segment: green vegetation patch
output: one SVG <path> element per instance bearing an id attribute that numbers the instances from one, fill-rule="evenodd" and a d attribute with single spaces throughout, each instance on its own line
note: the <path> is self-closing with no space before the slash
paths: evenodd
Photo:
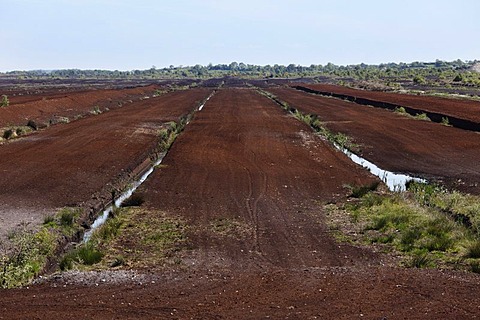
<path id="1" fill-rule="evenodd" d="M 29 283 L 43 271 L 49 259 L 53 259 L 62 239 L 72 237 L 80 228 L 77 223 L 78 218 L 83 211 L 78 208 L 64 208 L 55 215 L 45 217 L 43 225 L 37 230 L 29 230 L 25 228 L 10 233 L 8 243 L 0 244 L 4 248 L 4 253 L 0 255 L 0 288 L 10 288 L 25 285 Z"/>
<path id="2" fill-rule="evenodd" d="M 216 234 L 223 237 L 228 237 L 238 239 L 242 239 L 246 237 L 246 236 L 250 236 L 253 232 L 253 228 L 249 224 L 230 218 L 218 218 L 210 221 L 210 230 Z"/>
<path id="3" fill-rule="evenodd" d="M 413 116 L 408 113 L 404 107 L 398 107 L 393 111 L 395 112 L 402 115 L 418 120 L 428 121 L 432 121 L 431 120 L 427 115 L 426 113 L 419 113 L 414 116 Z"/>
<path id="4" fill-rule="evenodd" d="M 48 228 L 56 230 L 62 234 L 68 237 L 72 236 L 81 230 L 81 228 L 78 223 L 81 215 L 84 209 L 72 207 L 65 207 L 60 210 L 57 214 L 53 216 L 49 215 L 44 217 L 43 226 L 44 228 Z"/>
<path id="5" fill-rule="evenodd" d="M 25 285 L 34 279 L 44 268 L 48 258 L 54 254 L 59 238 L 58 234 L 46 228 L 42 228 L 40 231 L 36 232 L 24 230 L 14 232 L 10 235 L 10 239 L 12 247 L 8 251 L 8 253 L 0 256 L 0 288 L 10 288 Z"/>
<path id="6" fill-rule="evenodd" d="M 179 219 L 172 218 L 161 212 L 148 210 L 137 207 L 117 208 L 112 217 L 103 225 L 96 230 L 87 244 L 82 245 L 64 256 L 61 263 L 63 270 L 70 269 L 89 270 L 93 269 L 98 270 L 114 268 L 158 268 L 171 263 L 176 263 L 180 261 L 176 255 L 187 244 L 186 229 L 186 224 Z"/>
<path id="7" fill-rule="evenodd" d="M 343 221 L 341 225 L 337 223 L 330 227 L 340 241 L 354 242 L 379 246 L 386 251 L 392 251 L 402 256 L 404 265 L 411 267 L 433 267 L 437 266 L 468 269 L 475 271 L 475 266 L 480 266 L 480 241 L 478 228 L 479 198 L 445 190 L 428 184 L 412 183 L 409 187 L 409 191 L 402 193 L 396 193 L 360 192 L 358 199 L 351 198 L 344 206 L 328 206 L 329 219 L 333 220 L 340 215 L 348 217 L 348 221 Z M 470 220 L 462 219 L 463 215 L 468 216 Z"/>

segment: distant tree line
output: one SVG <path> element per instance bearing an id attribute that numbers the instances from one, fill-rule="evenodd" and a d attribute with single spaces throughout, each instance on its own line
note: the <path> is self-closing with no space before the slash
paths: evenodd
<path id="1" fill-rule="evenodd" d="M 361 64 L 341 66 L 330 63 L 323 65 L 317 65 L 303 66 L 294 64 L 284 65 L 277 64 L 264 66 L 233 62 L 229 64 L 209 64 L 205 66 L 199 64 L 192 66 L 171 66 L 164 68 L 153 67 L 146 70 L 118 71 L 104 70 L 87 70 L 71 69 L 47 71 L 40 70 L 30 71 L 15 71 L 0 73 L 0 77 L 30 78 L 87 79 L 145 79 L 198 78 L 202 79 L 229 76 L 236 76 L 250 78 L 281 78 L 326 76 L 340 78 L 349 78 L 358 80 L 395 79 L 408 79 L 418 83 L 425 83 L 429 78 L 442 79 L 467 84 L 480 85 L 480 73 L 473 71 L 473 66 L 480 64 L 480 61 L 463 61 L 459 59 L 451 62 L 437 60 L 433 62 L 389 63 L 374 65 Z"/>

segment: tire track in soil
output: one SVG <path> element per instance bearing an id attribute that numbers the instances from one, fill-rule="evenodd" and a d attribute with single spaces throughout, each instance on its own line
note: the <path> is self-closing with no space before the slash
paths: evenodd
<path id="1" fill-rule="evenodd" d="M 200 257 L 196 264 L 211 265 L 213 261 L 230 261 L 231 266 L 237 263 L 264 268 L 268 266 L 297 268 L 307 266 L 351 264 L 363 260 L 367 254 L 361 250 L 344 245 L 337 245 L 322 222 L 323 216 L 321 202 L 330 200 L 349 191 L 342 186 L 349 184 L 369 183 L 375 179 L 364 170 L 352 164 L 348 158 L 333 149 L 318 137 L 305 125 L 283 113 L 273 102 L 249 89 L 222 89 L 208 101 L 204 110 L 198 113 L 176 142 L 163 161 L 165 168 L 155 173 L 141 188 L 146 198 L 146 206 L 186 218 L 199 232 L 190 235 Z M 220 238 L 207 228 L 211 221 L 223 218 L 244 221 L 249 225 L 251 236 L 240 240 L 227 237 Z M 302 140 L 305 134 L 311 141 L 311 149 L 306 149 Z"/>

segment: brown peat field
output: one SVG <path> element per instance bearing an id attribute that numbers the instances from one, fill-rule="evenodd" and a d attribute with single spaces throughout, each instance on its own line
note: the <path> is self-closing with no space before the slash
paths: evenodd
<path id="1" fill-rule="evenodd" d="M 15 135 L 5 134 L 0 146 L 0 237 L 1 241 L 0 290 L 0 319 L 457 319 L 480 318 L 480 298 L 476 293 L 480 284 L 480 246 L 477 235 L 480 218 L 480 136 L 476 130 L 444 125 L 374 105 L 376 100 L 478 123 L 479 102 L 368 92 L 333 86 L 305 84 L 264 86 L 261 90 L 244 80 L 224 79 L 175 89 L 163 83 L 124 88 L 79 88 L 68 90 L 51 88 L 40 92 L 9 91 L 20 93 L 8 107 L 0 108 L 0 125 L 5 132 L 14 129 Z M 345 147 L 386 170 L 426 179 L 430 183 L 400 192 L 389 191 L 380 178 L 354 162 L 333 144 L 343 142 Z M 152 166 L 154 170 L 119 209 L 115 207 L 107 222 L 95 230 L 87 244 L 82 242 L 83 235 L 114 197 L 129 189 Z M 30 120 L 41 125 L 21 130 Z M 372 101 L 373 107 L 360 101 L 360 97 Z"/>

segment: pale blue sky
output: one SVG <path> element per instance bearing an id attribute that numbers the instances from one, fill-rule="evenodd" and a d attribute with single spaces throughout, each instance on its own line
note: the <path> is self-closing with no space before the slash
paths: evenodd
<path id="1" fill-rule="evenodd" d="M 68 68 L 125 70 L 184 65 L 229 63 L 233 61 L 255 64 L 324 64 L 331 62 L 338 64 L 427 61 L 460 59 L 465 60 L 480 59 L 480 0 L 402 0 L 398 1 L 356 0 L 244 0 L 240 1 L 216 0 L 139 0 L 135 1 L 117 0 L 0 0 L 0 70 L 64 69 Z"/>

